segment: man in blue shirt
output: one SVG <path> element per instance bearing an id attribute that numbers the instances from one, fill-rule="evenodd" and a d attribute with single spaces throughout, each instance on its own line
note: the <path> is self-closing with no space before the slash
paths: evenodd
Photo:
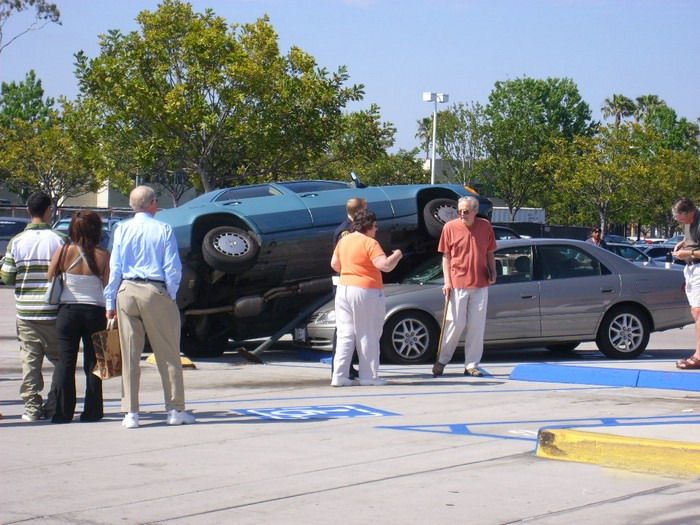
<path id="1" fill-rule="evenodd" d="M 108 320 L 117 316 L 122 356 L 122 411 L 126 412 L 122 425 L 127 428 L 137 428 L 139 424 L 139 400 L 140 360 L 147 335 L 155 357 L 163 386 L 168 425 L 174 425 L 195 423 L 195 416 L 185 411 L 184 385 L 179 351 L 180 343 L 180 316 L 175 300 L 181 277 L 181 266 L 176 241 L 171 227 L 153 218 L 158 208 L 155 192 L 149 186 L 139 186 L 130 193 L 130 205 L 135 212 L 134 218 L 120 223 L 114 235 L 110 266 L 110 279 L 104 291 Z"/>

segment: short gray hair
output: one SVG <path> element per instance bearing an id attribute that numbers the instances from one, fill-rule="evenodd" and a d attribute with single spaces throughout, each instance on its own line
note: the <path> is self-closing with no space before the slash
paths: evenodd
<path id="1" fill-rule="evenodd" d="M 157 198 L 154 190 L 150 186 L 141 185 L 133 189 L 130 194 L 129 201 L 130 207 L 136 212 L 141 212 L 146 210 L 153 201 Z"/>
<path id="2" fill-rule="evenodd" d="M 478 199 L 472 196 L 463 196 L 465 197 L 460 197 L 458 201 L 458 207 L 460 203 L 467 203 L 467 204 L 472 210 L 477 211 L 479 210 L 479 203 Z"/>

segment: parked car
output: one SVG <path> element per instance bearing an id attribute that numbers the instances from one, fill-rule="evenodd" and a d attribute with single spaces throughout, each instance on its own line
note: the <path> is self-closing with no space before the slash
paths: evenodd
<path id="1" fill-rule="evenodd" d="M 493 225 L 494 232 L 496 240 L 516 239 L 521 237 L 519 234 L 510 228 L 503 226 Z"/>
<path id="2" fill-rule="evenodd" d="M 114 218 L 106 219 L 102 218 L 102 237 L 99 245 L 106 249 L 110 249 L 111 247 L 112 234 L 113 230 L 123 218 Z M 68 235 L 71 219 L 71 217 L 66 217 L 60 219 L 53 224 L 52 228 Z"/>
<path id="3" fill-rule="evenodd" d="M 654 251 L 657 247 L 653 246 L 644 251 L 638 247 L 625 244 L 611 243 L 607 243 L 608 250 L 636 264 L 646 266 L 657 267 L 661 267 L 665 268 L 666 262 L 665 254 L 655 257 L 648 254 Z M 673 269 L 682 270 L 683 266 L 672 261 L 668 261 Z"/>
<path id="4" fill-rule="evenodd" d="M 608 243 L 614 243 L 632 245 L 633 243 L 627 238 L 623 236 L 611 234 L 606 234 L 604 238 L 605 242 Z"/>
<path id="5" fill-rule="evenodd" d="M 611 252 L 581 241 L 557 239 L 521 239 L 500 241 L 496 252 L 497 282 L 490 288 L 485 339 L 486 349 L 536 347 L 543 346 L 557 351 L 572 350 L 582 341 L 595 341 L 600 351 L 610 358 L 634 358 L 645 350 L 651 332 L 679 327 L 692 323 L 684 291 L 684 277 L 681 271 L 635 265 Z M 381 348 L 383 359 L 397 363 L 420 363 L 435 360 L 444 303 L 441 258 L 438 254 L 398 285 L 385 285 L 386 313 Z M 335 329 L 335 316 L 332 302 L 328 302 L 313 313 L 309 321 L 295 333 L 302 343 L 318 349 L 329 349 Z"/>
<path id="6" fill-rule="evenodd" d="M 684 235 L 683 234 L 679 234 L 671 237 L 665 240 L 660 246 L 667 247 L 671 249 L 675 248 L 675 247 L 678 243 L 684 239 Z"/>
<path id="7" fill-rule="evenodd" d="M 480 215 L 490 218 L 492 204 L 488 199 L 478 196 L 459 185 L 405 185 L 366 187 L 358 181 L 303 180 L 232 187 L 209 192 L 173 209 L 160 211 L 156 217 L 172 226 L 183 263 L 183 277 L 177 301 L 183 315 L 183 351 L 194 354 L 204 351 L 211 354 L 222 351 L 228 338 L 242 340 L 270 335 L 292 320 L 315 299 L 328 293 L 332 290 L 330 260 L 333 249 L 333 232 L 346 216 L 345 204 L 350 197 L 366 198 L 368 208 L 377 214 L 379 230 L 377 238 L 386 251 L 400 248 L 412 264 L 418 264 L 433 253 L 444 223 L 457 216 L 457 198 L 472 195 L 480 200 Z"/>
<path id="8" fill-rule="evenodd" d="M 4 258 L 7 248 L 7 246 L 11 238 L 23 231 L 30 222 L 31 222 L 29 218 L 19 217 L 0 217 L 0 258 Z"/>

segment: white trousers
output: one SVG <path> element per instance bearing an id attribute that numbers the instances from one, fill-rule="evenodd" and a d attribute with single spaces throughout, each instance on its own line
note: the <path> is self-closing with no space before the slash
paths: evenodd
<path id="1" fill-rule="evenodd" d="M 337 341 L 335 357 L 333 363 L 333 379 L 348 378 L 353 352 L 357 348 L 359 363 L 359 379 L 364 380 L 378 378 L 378 371 L 380 347 L 379 343 L 384 323 L 385 309 L 385 297 L 382 289 L 372 289 L 343 285 L 338 285 L 335 298 L 335 306 L 337 333 Z"/>
<path id="2" fill-rule="evenodd" d="M 466 330 L 465 341 L 465 368 L 474 368 L 479 365 L 483 352 L 483 346 L 488 300 L 488 286 L 483 288 L 453 289 L 451 293 L 442 340 L 442 348 L 439 355 L 439 363 L 448 364 L 451 360 L 460 339 Z"/>

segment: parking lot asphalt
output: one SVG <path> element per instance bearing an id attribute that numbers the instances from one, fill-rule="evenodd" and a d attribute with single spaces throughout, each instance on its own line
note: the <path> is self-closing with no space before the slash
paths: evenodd
<path id="1" fill-rule="evenodd" d="M 620 468 L 538 457 L 538 432 L 581 432 L 661 442 L 655 454 L 672 463 L 668 442 L 700 444 L 700 391 L 510 379 L 517 366 L 545 363 L 558 366 L 579 366 L 628 370 L 675 371 L 674 361 L 687 355 L 694 342 L 692 327 L 652 335 L 648 351 L 635 361 L 609 361 L 586 343 L 573 355 L 557 356 L 542 349 L 493 352 L 485 356 L 483 367 L 489 374 L 483 378 L 465 378 L 457 361 L 447 367 L 445 376 L 433 380 L 429 365 L 411 366 L 382 365 L 380 372 L 391 384 L 380 387 L 329 387 L 330 366 L 282 341 L 263 355 L 266 365 L 249 364 L 232 351 L 219 358 L 195 359 L 196 369 L 184 371 L 188 406 L 199 419 L 195 426 L 166 426 L 160 382 L 155 366 L 142 362 L 142 427 L 132 430 L 122 429 L 119 408 L 120 386 L 118 379 L 104 382 L 106 418 L 101 422 L 60 425 L 21 422 L 22 404 L 18 393 L 21 369 L 14 333 L 14 308 L 10 289 L 0 288 L 0 303 L 6 313 L 0 320 L 0 434 L 2 441 L 0 492 L 0 523 L 239 523 L 459 523 L 488 524 L 527 523 L 700 524 L 700 476 L 682 473 L 647 474 Z M 44 366 L 48 389 L 51 366 Z M 85 381 L 78 375 L 79 393 Z"/>

